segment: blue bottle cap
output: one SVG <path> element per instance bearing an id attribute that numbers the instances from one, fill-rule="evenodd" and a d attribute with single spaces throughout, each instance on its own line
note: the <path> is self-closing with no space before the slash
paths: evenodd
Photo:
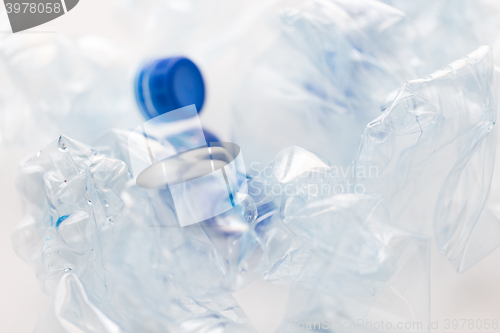
<path id="1" fill-rule="evenodd" d="M 136 99 L 143 114 L 148 120 L 170 111 L 189 105 L 195 104 L 198 114 L 201 110 L 204 102 L 205 94 L 205 89 L 202 76 L 197 66 L 190 59 L 183 57 L 174 57 L 170 58 L 164 58 L 147 63 L 140 69 L 135 82 L 135 87 Z"/>

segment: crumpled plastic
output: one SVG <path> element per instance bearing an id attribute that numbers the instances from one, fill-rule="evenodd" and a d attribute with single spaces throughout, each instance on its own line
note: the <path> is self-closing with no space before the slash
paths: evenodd
<path id="1" fill-rule="evenodd" d="M 22 162 L 16 185 L 27 204 L 27 215 L 12 236 L 15 251 L 35 268 L 43 291 L 52 297 L 51 303 L 58 323 L 65 329 L 88 331 L 95 327 L 104 332 L 154 332 L 165 330 L 176 332 L 253 332 L 253 328 L 230 294 L 243 287 L 262 273 L 268 280 L 290 285 L 293 291 L 283 326 L 290 320 L 313 320 L 332 311 L 344 311 L 343 317 L 330 317 L 334 320 L 374 317 L 379 307 L 401 318 L 425 320 L 428 315 L 428 298 L 420 296 L 428 293 L 428 238 L 389 227 L 387 211 L 379 195 L 335 195 L 315 192 L 313 187 L 327 180 L 329 185 L 341 183 L 326 160 L 301 148 L 293 147 L 280 153 L 266 171 L 251 181 L 248 187 L 264 191 L 251 193 L 234 209 L 207 221 L 180 229 L 168 190 L 148 190 L 138 187 L 130 174 L 130 165 L 114 156 L 124 156 L 124 131 L 108 134 L 109 146 L 102 146 L 108 155 L 63 136 L 56 142 Z M 295 300 L 308 292 L 317 301 L 299 306 Z M 280 194 L 265 189 L 288 184 L 293 191 Z M 385 309 L 385 299 L 410 306 Z M 399 285 L 402 289 L 394 296 L 386 293 Z M 417 271 L 408 279 L 408 266 Z M 407 292 L 419 290 L 419 299 Z M 275 209 L 266 213 L 266 205 Z"/>
<path id="2" fill-rule="evenodd" d="M 266 253 L 260 240 L 249 225 L 256 216 L 251 201 L 213 219 L 185 228 L 179 228 L 168 190 L 145 190 L 135 185 L 126 163 L 61 135 L 58 140 L 22 163 L 17 182 L 18 189 L 27 204 L 27 215 L 12 236 L 14 248 L 21 257 L 36 268 L 37 277 L 44 292 L 53 296 L 58 321 L 67 329 L 74 327 L 85 331 L 87 327 L 102 327 L 104 332 L 156 332 L 164 330 L 175 332 L 252 332 L 253 328 L 229 293 L 249 283 L 266 264 Z M 122 142 L 119 132 L 115 144 Z M 123 149 L 116 149 L 118 155 L 123 153 Z"/>
<path id="3" fill-rule="evenodd" d="M 429 318 L 429 281 L 430 237 L 405 231 L 391 226 L 389 210 L 383 197 L 377 194 L 336 194 L 330 191 L 337 186 L 344 185 L 326 160 L 300 147 L 291 147 L 280 152 L 270 164 L 249 182 L 249 193 L 257 204 L 258 217 L 255 223 L 255 229 L 266 245 L 270 257 L 269 266 L 264 275 L 267 281 L 291 287 L 291 291 L 284 320 L 278 332 L 288 332 L 292 329 L 307 328 L 308 324 L 320 323 L 322 329 L 328 332 L 348 331 L 349 323 L 356 323 L 358 331 L 372 331 L 370 327 L 365 327 L 367 322 L 394 321 L 396 317 L 400 321 L 427 323 Z M 428 328 L 422 326 L 420 330 L 424 331 Z"/>
<path id="4" fill-rule="evenodd" d="M 290 328 L 300 322 L 307 324 L 321 323 L 321 328 L 330 332 L 351 331 L 355 322 L 356 331 L 363 332 L 378 331 L 367 324 L 371 322 L 394 322 L 396 317 L 401 322 L 417 322 L 424 323 L 419 331 L 426 331 L 425 323 L 429 322 L 430 309 L 429 278 L 430 248 L 430 237 L 408 233 L 388 226 L 388 210 L 382 198 L 378 196 L 349 194 L 330 197 L 309 204 L 284 219 L 285 224 L 303 239 L 308 241 L 311 247 L 300 254 L 304 263 L 292 286 L 283 323 L 278 332 L 289 332 Z"/>
<path id="5" fill-rule="evenodd" d="M 387 198 L 393 224 L 405 229 L 434 235 L 440 252 L 448 258 L 458 271 L 465 271 L 497 247 L 500 232 L 497 215 L 492 209 L 484 207 L 488 200 L 493 173 L 497 140 L 495 126 L 497 107 L 493 55 L 490 47 L 484 46 L 439 71 L 420 79 L 409 81 L 402 87 L 392 105 L 376 119 L 368 125 L 364 133 L 357 163 L 361 167 L 367 168 L 374 167 L 378 168 L 378 177 L 366 178 L 360 181 L 368 191 L 383 194 Z"/>
<path id="6" fill-rule="evenodd" d="M 304 147 L 326 158 L 334 165 L 341 166 L 350 165 L 356 157 L 356 153 L 364 127 L 379 114 L 384 107 L 387 95 L 407 80 L 418 76 L 425 69 L 409 36 L 417 34 L 415 27 L 401 11 L 377 1 L 312 0 L 301 3 L 281 2 L 280 21 L 274 23 L 273 28 L 278 31 L 278 38 L 261 54 L 233 99 L 232 132 L 235 142 L 244 150 L 248 160 L 254 162 L 249 167 L 252 176 L 262 169 L 280 150 L 293 145 Z"/>
<path id="7" fill-rule="evenodd" d="M 304 115 L 288 128 L 296 140 L 298 124 L 311 132 L 319 124 L 341 123 L 335 132 L 325 124 L 327 155 L 334 163 L 298 146 L 279 151 L 269 166 L 255 169 L 255 177 L 249 180 L 249 195 L 234 210 L 187 228 L 179 228 L 169 190 L 145 190 L 137 187 L 130 173 L 130 152 L 126 148 L 128 131 L 116 131 L 96 142 L 96 150 L 65 137 L 23 162 L 16 186 L 27 203 L 27 214 L 12 237 L 17 254 L 35 267 L 42 289 L 50 295 L 57 320 L 65 330 L 116 332 L 251 332 L 255 330 L 229 293 L 240 289 L 261 274 L 268 281 L 292 287 L 285 317 L 279 332 L 289 332 L 292 325 L 321 323 L 322 329 L 336 332 L 344 328 L 343 323 L 393 320 L 424 323 L 423 332 L 429 319 L 429 238 L 423 234 L 434 235 L 440 250 L 460 272 L 466 270 L 500 245 L 500 214 L 490 188 L 499 173 L 495 169 L 497 101 L 495 95 L 493 56 L 486 46 L 430 76 L 407 82 L 394 99 L 391 89 L 419 71 L 420 64 L 412 45 L 401 42 L 414 31 L 403 14 L 375 1 L 311 1 L 302 6 L 282 11 L 283 35 L 258 65 L 246 88 L 261 89 L 271 82 L 284 89 L 279 93 L 291 98 L 290 111 L 320 111 L 310 124 Z M 346 164 L 356 151 L 357 135 L 367 121 L 376 116 L 365 130 L 354 172 L 355 184 L 336 172 L 335 165 Z M 268 140 L 277 128 L 265 128 L 262 115 L 255 118 L 259 126 L 248 125 L 254 141 L 257 129 Z M 255 100 L 270 108 L 283 107 L 281 96 L 267 96 L 269 88 Z M 269 147 L 267 141 L 249 161 L 267 161 L 279 147 Z M 296 56 L 301 65 L 291 71 L 286 59 Z M 376 170 L 375 177 L 360 177 L 358 170 Z M 352 51 L 345 57 L 334 48 L 339 45 Z M 175 145 L 158 139 L 157 145 L 175 150 Z M 334 24 L 325 18 L 333 13 L 340 18 Z M 332 142 L 343 142 L 344 146 L 332 148 Z M 365 324 L 357 331 L 372 332 Z M 299 143 L 316 141 L 312 136 Z M 242 111 L 237 118 L 251 113 Z"/>

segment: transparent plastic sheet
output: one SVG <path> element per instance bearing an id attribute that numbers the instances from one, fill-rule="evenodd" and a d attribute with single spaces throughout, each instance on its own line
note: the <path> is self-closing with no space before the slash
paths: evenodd
<path id="1" fill-rule="evenodd" d="M 85 329 L 86 325 L 99 325 L 110 332 L 134 332 L 138 331 L 155 332 L 166 329 L 175 332 L 194 332 L 203 328 L 206 332 L 252 332 L 253 328 L 229 293 L 244 286 L 259 274 L 260 267 L 265 265 L 266 256 L 259 239 L 249 225 L 255 217 L 255 207 L 249 199 L 224 215 L 186 228 L 179 227 L 168 190 L 145 190 L 136 186 L 129 173 L 131 166 L 117 159 L 65 137 L 60 139 L 22 163 L 16 186 L 27 203 L 27 216 L 12 235 L 15 250 L 24 259 L 36 267 L 38 279 L 45 293 L 54 297 L 54 309 L 56 317 L 63 327 Z M 118 155 L 124 152 L 123 148 L 106 151 Z M 119 145 L 124 142 L 118 138 L 109 141 Z"/>
<path id="2" fill-rule="evenodd" d="M 484 46 L 441 70 L 421 79 L 412 80 L 405 84 L 390 107 L 366 127 L 358 159 L 358 166 L 377 166 L 380 177 L 361 180 L 368 191 L 383 194 L 387 199 L 394 225 L 405 229 L 434 235 L 440 250 L 459 271 L 464 271 L 494 249 L 498 244 L 489 243 L 479 248 L 470 242 L 474 240 L 479 241 L 478 235 L 470 236 L 481 230 L 483 236 L 490 232 L 498 232 L 498 227 L 493 223 L 486 227 L 478 220 L 489 195 L 496 148 L 496 134 L 494 130 L 497 108 L 493 59 L 491 48 Z"/>
<path id="3" fill-rule="evenodd" d="M 289 146 L 298 145 L 324 156 L 334 165 L 349 165 L 355 158 L 360 136 L 366 124 L 378 115 L 387 95 L 407 80 L 418 76 L 421 71 L 422 64 L 408 38 L 416 33 L 415 28 L 402 12 L 377 1 L 327 1 L 316 0 L 299 3 L 281 1 L 274 12 L 279 14 L 279 22 L 273 21 L 272 28 L 279 34 L 275 42 L 262 52 L 233 99 L 233 127 L 232 132 L 235 142 L 241 146 L 250 161 L 254 161 L 255 169 L 260 170 L 281 150 Z M 247 167 L 253 176 L 257 172 Z"/>
<path id="4" fill-rule="evenodd" d="M 267 281 L 292 287 L 284 321 L 278 332 L 288 332 L 292 329 L 314 329 L 314 323 L 319 323 L 322 330 L 329 332 L 351 331 L 362 332 L 374 331 L 368 322 L 379 325 L 382 321 L 394 323 L 419 322 L 414 332 L 428 332 L 429 308 L 429 281 L 430 241 L 429 237 L 408 232 L 390 226 L 389 210 L 381 196 L 374 194 L 335 194 L 331 191 L 337 186 L 343 185 L 328 162 L 317 155 L 299 147 L 291 147 L 280 152 L 270 164 L 249 182 L 249 193 L 257 204 L 258 217 L 255 223 L 255 229 L 266 245 L 270 260 L 264 275 Z"/>

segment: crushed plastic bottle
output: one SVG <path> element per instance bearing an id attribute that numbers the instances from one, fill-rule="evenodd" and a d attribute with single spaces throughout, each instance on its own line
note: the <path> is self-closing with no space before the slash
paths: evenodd
<path id="1" fill-rule="evenodd" d="M 114 141 L 116 147 L 106 155 L 64 136 L 22 163 L 16 186 L 27 203 L 27 215 L 13 235 L 14 248 L 19 255 L 36 268 L 38 278 L 44 292 L 53 297 L 58 321 L 66 328 L 102 327 L 105 332 L 131 332 L 140 331 L 157 332 L 163 330 L 190 332 L 202 327 L 209 332 L 253 332 L 252 326 L 229 294 L 253 280 L 266 265 L 267 255 L 260 239 L 251 227 L 257 213 L 250 197 L 245 203 L 220 216 L 186 228 L 180 228 L 168 189 L 149 190 L 138 187 L 129 172 L 133 167 L 112 156 L 120 156 L 126 147 L 117 148 L 122 142 L 119 132 Z M 69 309 L 82 309 L 82 315 L 76 316 Z"/>
<path id="2" fill-rule="evenodd" d="M 325 157 L 334 165 L 341 166 L 350 165 L 355 158 L 361 135 L 365 126 L 380 113 L 387 95 L 407 80 L 417 76 L 423 66 L 412 45 L 406 37 L 415 33 L 413 26 L 401 11 L 376 1 L 323 1 L 317 0 L 287 6 L 285 1 L 280 12 L 281 22 L 276 24 L 280 34 L 276 41 L 263 53 L 233 100 L 233 113 L 232 132 L 235 142 L 241 146 L 249 160 L 255 163 L 252 172 L 260 170 L 281 150 L 292 145 L 298 145 Z"/>
<path id="3" fill-rule="evenodd" d="M 382 197 L 375 195 L 361 195 L 349 194 L 328 197 L 301 205 L 296 205 L 296 210 L 284 217 L 283 221 L 305 244 L 293 255 L 300 259 L 300 264 L 292 262 L 294 272 L 294 281 L 287 304 L 287 310 L 282 324 L 277 332 L 290 332 L 290 328 L 298 328 L 298 322 L 306 326 L 321 322 L 321 329 L 332 332 L 352 332 L 354 322 L 358 331 L 373 331 L 368 325 L 360 325 L 360 322 L 390 322 L 397 318 L 402 321 L 428 323 L 430 316 L 430 277 L 429 273 L 430 255 L 430 237 L 409 233 L 389 226 L 389 213 Z"/>
<path id="4" fill-rule="evenodd" d="M 117 158 L 125 152 L 123 133 L 113 134 L 111 149 L 105 154 L 63 136 L 59 140 L 23 162 L 16 186 L 27 203 L 27 215 L 13 235 L 14 248 L 19 255 L 36 268 L 37 276 L 45 293 L 52 296 L 51 306 L 58 323 L 66 330 L 100 327 L 103 332 L 169 331 L 192 332 L 202 329 L 207 332 L 255 332 L 229 293 L 243 287 L 261 274 L 272 280 L 292 286 L 291 298 L 281 331 L 286 331 L 290 321 L 314 320 L 333 311 L 342 316 L 328 317 L 334 320 L 351 320 L 355 318 L 389 319 L 393 316 L 426 322 L 428 316 L 428 287 L 428 238 L 390 227 L 388 211 L 380 195 L 334 194 L 314 191 L 326 181 L 329 186 L 340 183 L 325 159 L 298 147 L 285 150 L 251 183 L 253 191 L 234 209 L 207 221 L 181 228 L 168 189 L 150 190 L 138 187 L 129 172 L 134 166 Z M 295 300 L 308 295 L 311 303 L 302 303 Z M 278 193 L 276 187 L 288 188 L 286 192 Z M 164 146 L 157 141 L 153 147 Z"/>
<path id="5" fill-rule="evenodd" d="M 270 259 L 268 269 L 263 273 L 267 281 L 291 287 L 291 291 L 284 320 L 278 332 L 288 332 L 292 329 L 298 329 L 298 323 L 320 323 L 326 331 L 346 331 L 344 323 L 363 321 L 389 321 L 396 317 L 410 321 L 428 322 L 429 316 L 429 279 L 430 237 L 423 235 L 414 234 L 391 226 L 389 211 L 382 196 L 375 194 L 336 194 L 332 192 L 336 187 L 344 185 L 327 160 L 300 147 L 291 147 L 280 152 L 266 168 L 250 181 L 249 192 L 257 205 L 258 215 L 254 227 L 266 246 Z"/>
<path id="6" fill-rule="evenodd" d="M 281 11 L 280 38 L 264 53 L 235 102 L 235 137 L 249 158 L 251 177 L 248 181 L 248 192 L 233 209 L 199 223 L 182 226 L 171 190 L 140 188 L 134 162 L 173 155 L 213 141 L 199 128 L 194 132 L 192 122 L 159 122 L 152 131 L 117 129 L 94 141 L 97 134 L 112 126 L 135 128 L 140 122 L 128 75 L 122 69 L 131 68 L 128 55 L 90 37 L 72 40 L 63 37 L 27 47 L 2 39 L 5 80 L 15 80 L 20 89 L 11 91 L 15 99 L 0 99 L 9 109 L 35 110 L 41 125 L 70 128 L 68 114 L 77 115 L 79 121 L 96 125 L 71 134 L 94 142 L 95 149 L 63 136 L 22 163 L 16 186 L 27 204 L 27 213 L 12 237 L 17 254 L 34 267 L 42 288 L 51 298 L 50 308 L 60 326 L 66 331 L 139 332 L 256 332 L 231 295 L 261 275 L 268 281 L 292 288 L 280 332 L 299 329 L 298 323 L 337 333 L 352 322 L 429 322 L 429 235 L 433 235 L 440 250 L 460 272 L 466 270 L 500 245 L 500 219 L 493 191 L 500 191 L 495 184 L 500 174 L 493 164 L 498 146 L 495 126 L 497 105 L 492 49 L 483 47 L 432 75 L 406 83 L 396 96 L 393 89 L 421 70 L 420 56 L 411 44 L 414 28 L 403 13 L 377 1 L 312 0 Z M 162 80 L 173 59 L 146 63 L 136 82 L 136 97 L 147 120 L 177 106 L 154 93 L 175 90 Z M 357 151 L 360 132 L 372 117 L 364 132 L 356 163 L 347 175 L 337 167 L 349 165 Z M 53 89 L 42 95 L 39 85 L 47 69 L 59 74 L 48 78 Z M 222 199 L 215 193 L 205 207 L 195 206 L 196 211 L 215 211 Z M 148 143 L 148 153 L 137 156 L 129 144 L 135 140 Z M 190 14 L 191 1 L 178 1 L 167 4 Z M 280 151 L 294 142 L 325 154 L 327 159 L 296 145 Z M 228 30 L 221 43 L 234 39 L 233 31 Z M 174 23 L 190 28 L 192 21 L 180 22 L 187 14 Z M 30 54 L 40 55 L 32 64 L 27 59 Z M 360 332 L 374 332 L 371 328 L 361 326 Z M 209 1 L 200 8 L 214 9 Z M 60 58 L 73 59 L 58 65 Z M 52 331 L 41 325 L 40 332 Z"/>
<path id="7" fill-rule="evenodd" d="M 439 71 L 420 79 L 410 81 L 404 85 L 390 107 L 366 127 L 357 163 L 364 168 L 373 167 L 378 168 L 378 178 L 365 178 L 360 182 L 370 192 L 383 194 L 387 199 L 392 219 L 396 226 L 412 231 L 433 234 L 441 251 L 459 271 L 465 271 L 500 245 L 497 240 L 500 234 L 497 215 L 493 207 L 485 206 L 488 200 L 493 173 L 497 141 L 495 126 L 497 107 L 494 64 L 491 48 L 484 46 Z"/>

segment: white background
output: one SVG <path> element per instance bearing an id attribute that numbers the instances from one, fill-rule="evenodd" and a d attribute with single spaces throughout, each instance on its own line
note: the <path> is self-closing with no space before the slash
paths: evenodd
<path id="1" fill-rule="evenodd" d="M 18 258 L 13 252 L 10 240 L 10 235 L 13 229 L 22 216 L 22 206 L 14 188 L 14 180 L 18 161 L 29 151 L 3 151 L 0 156 L 0 264 L 0 332 L 33 332 L 47 298 L 38 287 L 33 269 Z M 464 274 L 459 275 L 443 257 L 438 254 L 433 243 L 431 278 L 431 301 L 432 321 L 438 321 L 440 328 L 434 332 L 490 332 L 494 330 L 444 330 L 445 319 L 500 319 L 500 251 L 498 250 Z M 71 12 L 35 30 L 53 33 L 88 34 L 99 34 L 126 42 L 126 37 L 114 22 L 112 13 L 104 0 L 82 0 Z M 279 324 L 284 311 L 288 289 L 268 284 L 262 281 L 257 281 L 234 295 L 249 317 L 260 332 L 273 332 Z M 229 140 L 229 123 L 226 108 L 221 108 L 209 100 L 202 116 L 202 123 L 214 131 L 223 139 Z"/>

